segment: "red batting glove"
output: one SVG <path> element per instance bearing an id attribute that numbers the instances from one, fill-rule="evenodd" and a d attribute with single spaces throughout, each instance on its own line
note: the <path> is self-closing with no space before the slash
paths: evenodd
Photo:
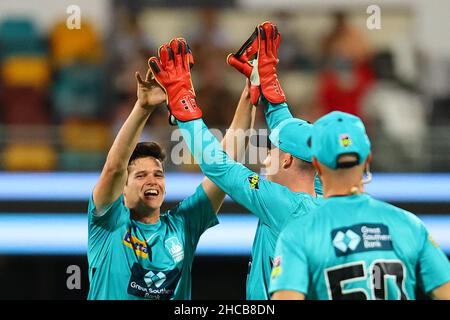
<path id="1" fill-rule="evenodd" d="M 167 99 L 167 105 L 170 115 L 169 122 L 175 125 L 176 123 L 174 119 L 185 122 L 203 117 L 201 109 L 197 106 L 195 94 L 191 79 L 190 68 L 194 63 L 192 54 L 186 42 L 183 38 L 171 39 L 169 44 L 162 45 L 159 49 L 159 58 L 153 57 L 149 58 L 149 66 L 155 79 L 166 93 Z"/>

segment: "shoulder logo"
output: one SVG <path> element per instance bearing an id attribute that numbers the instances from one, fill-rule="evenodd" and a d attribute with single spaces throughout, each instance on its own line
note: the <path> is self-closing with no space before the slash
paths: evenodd
<path id="1" fill-rule="evenodd" d="M 248 180 L 250 184 L 250 189 L 259 189 L 259 176 L 255 174 L 255 175 L 248 177 Z"/>
<path id="2" fill-rule="evenodd" d="M 346 134 L 340 134 L 339 139 L 341 146 L 346 147 L 350 146 L 352 143 L 352 141 L 349 135 L 349 134 L 344 133 Z"/>

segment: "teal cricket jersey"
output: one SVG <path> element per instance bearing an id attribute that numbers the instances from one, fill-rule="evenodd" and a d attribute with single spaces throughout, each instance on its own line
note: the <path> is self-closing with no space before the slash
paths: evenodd
<path id="1" fill-rule="evenodd" d="M 328 198 L 309 215 L 292 221 L 280 235 L 277 245 L 270 289 L 271 293 L 280 290 L 290 290 L 304 293 L 307 299 L 317 300 L 364 299 L 415 299 L 415 290 L 418 285 L 426 294 L 450 280 L 450 265 L 446 256 L 430 236 L 422 222 L 413 214 L 373 198 L 366 194 Z"/>
<path id="2" fill-rule="evenodd" d="M 147 224 L 131 219 L 129 210 L 124 204 L 122 195 L 99 215 L 95 213 L 95 207 L 91 196 L 88 211 L 88 254 L 90 289 L 88 296 L 88 300 L 124 300 L 147 299 L 157 300 L 178 299 L 186 300 L 191 298 L 191 270 L 195 250 L 201 234 L 207 229 L 217 224 L 218 220 L 209 200 L 200 184 L 194 194 L 181 202 L 174 208 L 161 214 L 158 222 L 154 224 Z"/>
<path id="3" fill-rule="evenodd" d="M 247 299 L 256 300 L 268 300 L 270 296 L 268 291 L 276 241 L 280 232 L 291 216 L 302 215 L 318 205 L 320 199 L 313 197 L 306 193 L 298 193 L 290 191 L 287 187 L 262 179 L 254 172 L 228 157 L 215 137 L 210 133 L 202 119 L 185 122 L 178 122 L 182 134 L 187 145 L 191 151 L 204 174 L 217 185 L 235 201 L 245 207 L 259 218 L 256 232 L 252 248 L 252 256 L 247 279 L 246 294 Z M 269 126 L 272 128 L 278 123 L 287 117 L 292 117 L 288 110 L 287 105 L 283 103 L 283 107 L 270 109 L 268 120 Z M 316 189 L 321 189 L 320 183 Z"/>

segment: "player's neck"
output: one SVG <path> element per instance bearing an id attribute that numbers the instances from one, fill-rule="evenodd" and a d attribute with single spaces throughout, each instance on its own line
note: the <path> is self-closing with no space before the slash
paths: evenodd
<path id="1" fill-rule="evenodd" d="M 149 211 L 148 207 L 146 210 L 131 210 L 131 218 L 134 220 L 144 223 L 149 224 L 153 224 L 157 223 L 160 217 L 160 208 L 154 209 Z"/>
<path id="2" fill-rule="evenodd" d="M 323 194 L 325 198 L 335 196 L 349 196 L 363 193 L 364 191 L 363 185 L 361 181 L 358 182 L 354 181 L 327 181 L 326 178 L 323 182 Z"/>
<path id="3" fill-rule="evenodd" d="M 314 176 L 294 174 L 290 174 L 292 175 L 286 176 L 283 178 L 283 182 L 282 184 L 289 188 L 289 190 L 293 191 L 294 192 L 302 192 L 307 193 L 313 196 L 317 196 L 316 195 L 314 187 Z"/>

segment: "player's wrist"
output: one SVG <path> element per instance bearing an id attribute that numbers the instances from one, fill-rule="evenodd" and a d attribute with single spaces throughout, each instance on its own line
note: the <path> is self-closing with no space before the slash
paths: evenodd
<path id="1" fill-rule="evenodd" d="M 145 101 L 137 99 L 135 103 L 134 108 L 138 110 L 141 113 L 145 115 L 150 115 L 154 110 L 157 106 L 158 105 L 153 105 Z"/>

